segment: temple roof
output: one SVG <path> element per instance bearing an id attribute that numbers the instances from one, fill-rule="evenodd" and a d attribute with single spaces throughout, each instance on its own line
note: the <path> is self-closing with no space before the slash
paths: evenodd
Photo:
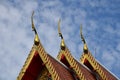
<path id="1" fill-rule="evenodd" d="M 48 54 L 49 58 L 50 58 L 51 62 L 55 68 L 56 72 L 57 72 L 61 79 L 59 80 L 75 80 L 75 79 L 72 74 L 70 69 L 65 66 L 61 63 L 59 62 L 54 58 Z"/>
<path id="2" fill-rule="evenodd" d="M 82 34 L 82 28 L 81 31 L 81 37 L 84 44 L 83 51 L 83 53 L 80 59 L 80 62 L 75 59 L 71 54 L 69 50 L 65 44 L 65 43 L 64 39 L 60 30 L 60 21 L 59 19 L 58 25 L 58 29 L 59 35 L 61 38 L 60 51 L 57 57 L 58 59 L 58 60 L 54 58 L 46 52 L 40 41 L 40 40 L 33 22 L 33 17 L 34 11 L 31 17 L 32 27 L 32 28 L 35 33 L 34 44 L 23 66 L 17 78 L 17 80 L 35 80 L 39 79 L 40 76 L 40 80 L 45 80 L 47 79 L 43 79 L 41 76 L 41 74 L 43 74 L 43 76 L 50 78 L 52 80 L 117 80 L 119 79 L 115 76 L 95 59 L 92 55 L 88 49 L 86 42 L 83 35 Z M 45 75 L 44 73 L 45 71 Z"/>

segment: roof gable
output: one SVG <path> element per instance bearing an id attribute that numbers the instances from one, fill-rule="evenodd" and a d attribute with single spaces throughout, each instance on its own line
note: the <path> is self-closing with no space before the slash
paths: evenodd
<path id="1" fill-rule="evenodd" d="M 90 69 L 98 74 L 99 74 L 99 75 L 101 79 L 102 80 L 117 80 L 117 79 L 114 75 L 109 72 L 111 71 L 109 71 L 105 68 L 97 61 L 95 59 L 89 51 L 87 52 L 89 53 L 83 53 L 83 54 L 80 59 L 80 62 L 84 64 Z"/>

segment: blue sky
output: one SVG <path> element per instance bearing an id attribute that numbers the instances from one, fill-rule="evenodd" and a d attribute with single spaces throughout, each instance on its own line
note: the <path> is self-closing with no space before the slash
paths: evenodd
<path id="1" fill-rule="evenodd" d="M 83 26 L 83 33 L 87 42 L 89 49 L 91 52 L 101 64 L 102 64 L 109 70 L 119 78 L 120 78 L 120 4 L 120 0 L 28 0 L 22 0 L 24 1 L 18 0 L 0 0 L 0 65 L 0 72 L 2 73 L 0 76 L 0 80 L 15 80 L 19 73 L 32 47 L 34 38 L 34 33 L 32 32 L 31 25 L 31 20 L 30 20 L 33 9 L 35 11 L 34 20 L 41 42 L 43 45 L 46 51 L 54 57 L 56 58 L 60 48 L 59 46 L 60 44 L 60 38 L 58 37 L 57 26 L 57 24 L 60 17 L 61 20 L 61 30 L 63 34 L 65 41 L 73 56 L 79 61 L 80 55 L 81 57 L 83 45 L 80 38 L 80 24 L 84 25 Z"/>

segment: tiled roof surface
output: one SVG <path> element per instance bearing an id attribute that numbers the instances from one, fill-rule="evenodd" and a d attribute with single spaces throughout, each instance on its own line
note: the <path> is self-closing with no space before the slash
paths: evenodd
<path id="1" fill-rule="evenodd" d="M 96 80 L 96 78 L 92 72 L 82 64 L 76 60 L 75 60 L 77 63 L 83 74 L 84 76 L 85 74 L 86 80 Z"/>
<path id="2" fill-rule="evenodd" d="M 67 68 L 62 64 L 52 57 L 53 56 L 48 55 L 51 62 L 55 68 L 55 69 L 59 75 L 61 79 L 62 80 L 75 80 L 72 75 L 69 69 Z"/>

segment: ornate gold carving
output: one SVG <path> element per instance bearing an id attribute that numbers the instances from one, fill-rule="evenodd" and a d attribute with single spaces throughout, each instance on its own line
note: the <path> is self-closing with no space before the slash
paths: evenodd
<path id="1" fill-rule="evenodd" d="M 88 53 L 88 48 L 86 42 L 82 33 L 82 24 L 80 28 L 80 33 L 82 41 L 83 41 L 84 45 L 83 49 L 85 53 Z"/>
<path id="2" fill-rule="evenodd" d="M 58 31 L 59 35 L 61 38 L 61 44 L 60 47 L 61 45 L 61 50 L 65 50 L 65 43 L 60 29 L 60 24 L 61 20 L 59 18 L 58 25 Z"/>
<path id="3" fill-rule="evenodd" d="M 37 80 L 50 80 L 48 79 L 52 76 L 50 76 L 48 71 L 46 67 L 44 67 L 39 75 Z"/>
<path id="4" fill-rule="evenodd" d="M 32 27 L 32 29 L 35 33 L 34 44 L 37 45 L 41 42 L 40 41 L 36 30 L 34 24 L 33 20 L 34 10 L 31 17 Z"/>

